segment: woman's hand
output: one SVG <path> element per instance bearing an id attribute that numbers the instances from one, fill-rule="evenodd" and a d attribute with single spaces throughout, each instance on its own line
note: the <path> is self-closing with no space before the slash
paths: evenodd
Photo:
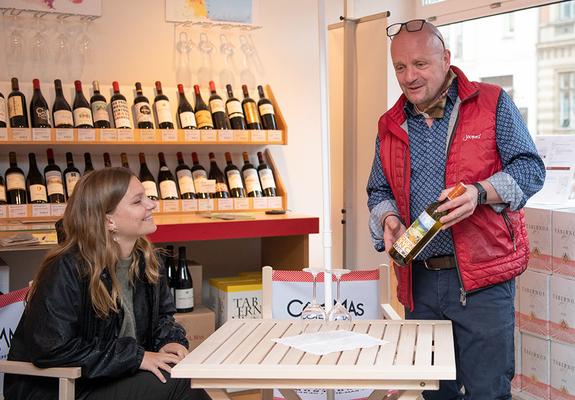
<path id="1" fill-rule="evenodd" d="M 171 368 L 169 364 L 176 364 L 181 360 L 178 356 L 174 354 L 163 352 L 151 352 L 147 351 L 144 353 L 144 357 L 139 368 L 139 369 L 149 371 L 156 375 L 162 383 L 166 383 L 166 380 L 164 376 L 161 371 L 171 372 Z"/>
<path id="2" fill-rule="evenodd" d="M 179 360 L 177 361 L 181 361 L 188 353 L 188 352 L 187 348 L 182 345 L 178 343 L 169 343 L 165 345 L 159 350 L 160 353 L 164 353 L 171 354 L 178 356 Z"/>

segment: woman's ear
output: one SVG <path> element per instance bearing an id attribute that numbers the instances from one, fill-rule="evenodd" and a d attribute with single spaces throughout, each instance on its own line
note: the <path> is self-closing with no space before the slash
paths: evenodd
<path id="1" fill-rule="evenodd" d="M 112 218 L 108 215 L 106 215 L 106 229 L 111 232 L 117 232 L 118 229 L 115 223 Z"/>

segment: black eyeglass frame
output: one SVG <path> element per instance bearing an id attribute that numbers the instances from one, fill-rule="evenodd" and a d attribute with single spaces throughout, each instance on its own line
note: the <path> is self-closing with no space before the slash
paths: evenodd
<path id="1" fill-rule="evenodd" d="M 427 21 L 424 19 L 414 19 L 405 22 L 397 23 L 390 25 L 386 28 L 386 33 L 388 37 L 392 40 L 398 34 L 402 31 L 404 27 L 407 32 L 417 32 L 422 30 Z M 435 32 L 433 32 L 440 41 L 444 49 L 446 48 L 443 38 Z M 409 24 L 415 23 L 413 22 L 420 22 L 419 28 L 410 28 Z M 394 31 L 396 29 L 398 30 L 394 33 L 389 33 Z"/>

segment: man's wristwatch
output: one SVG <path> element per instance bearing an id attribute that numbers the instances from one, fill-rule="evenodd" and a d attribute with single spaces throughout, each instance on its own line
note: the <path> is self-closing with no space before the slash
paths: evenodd
<path id="1" fill-rule="evenodd" d="M 476 182 L 477 183 L 473 183 L 473 185 L 478 191 L 477 201 L 477 205 L 481 205 L 486 203 L 487 199 L 487 193 L 483 186 L 480 183 Z"/>

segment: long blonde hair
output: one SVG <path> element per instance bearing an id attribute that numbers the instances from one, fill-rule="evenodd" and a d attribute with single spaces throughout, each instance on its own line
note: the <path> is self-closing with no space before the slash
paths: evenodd
<path id="1" fill-rule="evenodd" d="M 120 167 L 116 168 L 108 168 L 87 173 L 75 187 L 73 195 L 69 198 L 63 218 L 63 225 L 66 237 L 62 245 L 48 253 L 34 280 L 28 298 L 30 300 L 41 283 L 47 267 L 75 248 L 78 249 L 79 259 L 78 270 L 81 276 L 88 277 L 91 301 L 95 312 L 101 318 L 106 318 L 111 311 L 118 312 L 119 285 L 116 275 L 116 265 L 120 258 L 120 249 L 111 232 L 106 228 L 107 214 L 113 212 L 126 193 L 129 183 L 134 174 L 128 169 Z M 148 282 L 157 283 L 159 279 L 159 262 L 152 245 L 146 237 L 139 237 L 136 242 L 132 254 L 132 264 L 129 269 L 132 280 L 139 278 L 139 265 L 141 256 L 145 264 L 145 275 Z M 109 273 L 112 283 L 111 293 L 101 280 L 101 275 L 105 270 Z"/>

